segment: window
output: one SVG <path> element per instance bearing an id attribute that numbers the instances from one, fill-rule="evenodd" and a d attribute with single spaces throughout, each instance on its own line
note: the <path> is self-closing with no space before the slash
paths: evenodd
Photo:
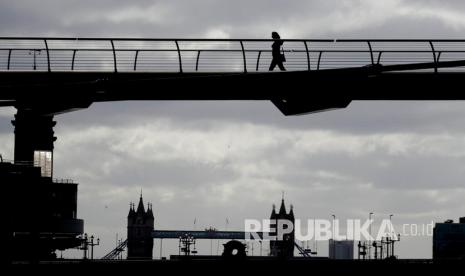
<path id="1" fill-rule="evenodd" d="M 52 152 L 50 151 L 35 151 L 34 154 L 34 166 L 36 167 L 40 167 L 41 169 L 41 175 L 44 177 L 52 177 Z"/>

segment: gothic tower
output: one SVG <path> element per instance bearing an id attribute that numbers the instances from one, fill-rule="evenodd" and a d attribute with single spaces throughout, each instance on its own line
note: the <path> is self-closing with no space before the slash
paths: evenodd
<path id="1" fill-rule="evenodd" d="M 273 256 L 283 258 L 290 258 L 294 256 L 295 230 L 294 228 L 291 233 L 287 234 L 283 234 L 283 240 L 277 240 L 280 234 L 277 228 L 280 220 L 286 220 L 290 222 L 294 225 L 295 221 L 293 207 L 291 204 L 290 208 L 290 212 L 287 214 L 285 204 L 284 202 L 284 197 L 281 202 L 281 205 L 278 213 L 276 213 L 275 206 L 273 204 L 273 209 L 270 217 L 271 223 L 270 225 L 271 231 L 270 235 L 272 238 L 270 242 L 270 255 Z M 277 238 L 274 241 L 273 238 Z"/>
<path id="2" fill-rule="evenodd" d="M 136 211 L 133 203 L 130 204 L 130 208 L 128 216 L 128 224 L 127 228 L 128 242 L 128 252 L 127 259 L 153 259 L 153 243 L 152 232 L 154 229 L 154 218 L 152 210 L 152 206 L 149 202 L 146 212 L 143 203 L 142 193 L 141 195 L 137 209 Z"/>

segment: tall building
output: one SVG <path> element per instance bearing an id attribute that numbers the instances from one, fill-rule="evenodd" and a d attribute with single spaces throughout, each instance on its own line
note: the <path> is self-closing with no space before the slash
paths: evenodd
<path id="1" fill-rule="evenodd" d="M 350 260 L 354 259 L 354 241 L 352 240 L 341 240 L 341 241 L 330 239 L 329 242 L 329 258 L 331 259 L 346 260 Z"/>
<path id="2" fill-rule="evenodd" d="M 451 220 L 447 221 L 443 223 L 436 223 L 434 228 L 433 235 L 433 259 L 460 259 L 465 260 L 465 217 L 460 219 L 459 223 L 455 223 Z"/>
<path id="3" fill-rule="evenodd" d="M 143 201 L 142 194 L 141 194 L 138 206 L 136 211 L 134 204 L 131 203 L 129 213 L 127 218 L 128 220 L 127 228 L 128 242 L 128 252 L 127 259 L 153 259 L 153 243 L 152 232 L 154 229 L 154 218 L 152 210 L 152 205 L 148 203 L 147 211 L 145 211 Z"/>
<path id="4" fill-rule="evenodd" d="M 294 228 L 291 233 L 287 234 L 279 233 L 278 225 L 280 220 L 285 220 L 291 222 L 294 226 L 295 220 L 293 210 L 293 205 L 290 206 L 290 211 L 288 214 L 286 211 L 285 202 L 284 204 L 284 197 L 281 202 L 281 205 L 278 213 L 276 213 L 275 206 L 274 204 L 270 218 L 271 221 L 270 226 L 271 231 L 270 234 L 271 238 L 270 243 L 270 255 L 273 256 L 283 258 L 289 258 L 294 256 L 295 230 Z M 279 241 L 278 237 L 282 234 L 283 239 Z M 287 229 L 287 225 L 284 225 L 283 229 Z"/>

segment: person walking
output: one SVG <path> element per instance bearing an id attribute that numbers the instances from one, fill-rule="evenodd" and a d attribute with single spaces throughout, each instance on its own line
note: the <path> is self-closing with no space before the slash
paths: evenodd
<path id="1" fill-rule="evenodd" d="M 276 66 L 278 66 L 281 71 L 286 71 L 286 70 L 283 64 L 286 60 L 285 59 L 284 53 L 281 53 L 281 48 L 284 42 L 281 39 L 280 35 L 276 32 L 272 32 L 272 37 L 274 41 L 272 45 L 272 61 L 269 68 L 269 71 L 273 71 Z"/>

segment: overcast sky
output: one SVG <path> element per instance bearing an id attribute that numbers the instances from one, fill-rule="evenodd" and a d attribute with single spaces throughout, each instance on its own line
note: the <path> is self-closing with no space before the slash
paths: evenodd
<path id="1" fill-rule="evenodd" d="M 145 200 L 153 203 L 156 229 L 192 229 L 196 217 L 198 230 L 211 226 L 224 230 L 226 217 L 230 222 L 227 228 L 241 230 L 245 218 L 263 219 L 268 217 L 273 203 L 278 204 L 284 189 L 287 203 L 293 203 L 297 217 L 302 219 L 313 218 L 330 219 L 332 213 L 341 219 L 367 218 L 369 212 L 375 212 L 375 221 L 393 214 L 396 227 L 406 223 L 427 223 L 465 216 L 465 126 L 465 102 L 353 102 L 348 109 L 298 117 L 284 117 L 270 102 L 122 102 L 91 105 L 90 109 L 58 116 L 56 129 L 55 172 L 56 177 L 71 178 L 80 183 L 78 217 L 85 219 L 86 232 L 100 236 L 102 243 L 96 250 L 96 255 L 101 256 L 113 247 L 116 233 L 124 237 L 129 202 L 137 202 L 141 188 Z M 320 0 L 247 0 L 174 0 L 162 1 L 82 0 L 38 1 L 4 0 L 0 3 L 0 36 L 190 37 L 233 38 L 268 38 L 271 30 L 278 30 L 284 38 L 463 38 L 465 31 L 465 1 L 401 0 L 342 0 L 338 1 Z M 432 256 L 431 238 L 404 238 L 396 252 L 404 258 L 427 258 Z M 3 107 L 0 111 L 0 153 L 7 158 L 13 158 L 13 128 L 10 123 L 16 110 Z M 177 242 L 165 245 L 165 255 L 177 252 Z M 319 251 L 327 255 L 327 244 L 321 243 Z M 154 257 L 160 256 L 157 242 Z"/>

